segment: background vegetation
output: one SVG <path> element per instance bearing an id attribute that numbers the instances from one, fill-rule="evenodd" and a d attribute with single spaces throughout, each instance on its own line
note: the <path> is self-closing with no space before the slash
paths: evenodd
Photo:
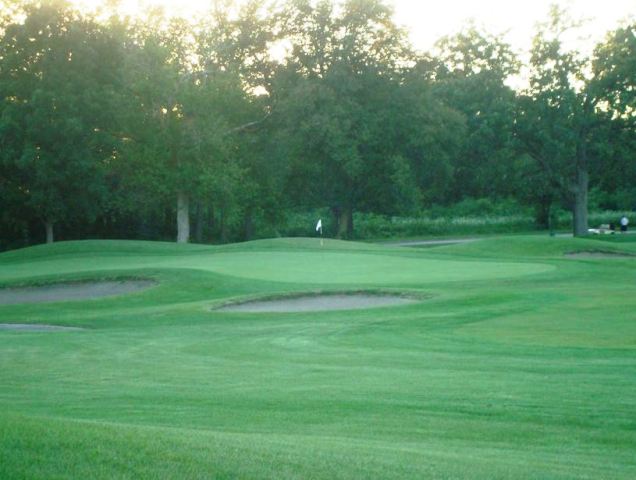
<path id="1" fill-rule="evenodd" d="M 317 1 L 288 0 L 275 6 L 251 0 L 238 10 L 229 2 L 221 2 L 194 23 L 152 15 L 144 23 L 103 12 L 98 16 L 82 13 L 61 2 L 13 2 L 2 4 L 0 22 L 0 249 L 59 239 L 118 238 L 214 242 L 311 233 L 318 215 L 324 218 L 326 234 L 343 238 L 518 230 L 556 226 L 582 234 L 600 218 L 588 218 L 588 211 L 614 211 L 601 217 L 605 224 L 636 207 L 636 115 L 636 23 L 611 31 L 589 59 L 563 47 L 561 33 L 577 27 L 567 14 L 554 7 L 538 30 L 527 60 L 522 61 L 501 38 L 472 26 L 439 41 L 435 54 L 415 52 L 392 18 L 391 8 L 382 0 Z M 527 88 L 513 91 L 508 80 L 522 70 L 530 77 Z"/>

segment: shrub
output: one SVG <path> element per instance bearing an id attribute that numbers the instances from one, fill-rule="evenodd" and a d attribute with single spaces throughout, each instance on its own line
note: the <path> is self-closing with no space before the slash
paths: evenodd
<path id="1" fill-rule="evenodd" d="M 531 232 L 538 230 L 531 209 L 520 206 L 515 200 L 504 200 L 500 202 L 494 202 L 487 199 L 467 199 L 455 205 L 446 207 L 436 206 L 416 216 L 391 216 L 358 212 L 354 213 L 354 237 L 359 240 L 370 239 L 419 237 L 434 236 L 453 236 Z M 292 211 L 287 213 L 284 221 L 278 230 L 280 236 L 303 237 L 316 237 L 315 225 L 318 219 L 322 219 L 325 238 L 333 236 L 336 230 L 335 220 L 328 208 L 305 211 Z M 631 225 L 636 225 L 636 214 L 632 212 L 608 210 L 590 212 L 589 217 L 590 228 L 613 222 L 617 225 L 622 215 L 627 215 Z M 553 212 L 555 221 L 553 228 L 567 231 L 572 228 L 572 219 L 571 212 L 559 209 Z"/>

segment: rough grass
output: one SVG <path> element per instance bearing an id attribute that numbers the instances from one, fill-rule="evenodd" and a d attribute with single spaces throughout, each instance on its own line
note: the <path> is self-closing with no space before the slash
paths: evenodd
<path id="1" fill-rule="evenodd" d="M 0 478 L 477 478 L 631 479 L 636 477 L 636 392 L 632 386 L 636 375 L 636 259 L 568 259 L 564 253 L 594 249 L 635 252 L 636 243 L 618 240 L 518 237 L 422 250 L 329 241 L 321 250 L 318 242 L 309 239 L 266 241 L 215 248 L 138 242 L 75 242 L 0 254 L 0 281 L 4 284 L 96 277 L 129 276 L 156 279 L 161 285 L 147 291 L 121 297 L 78 302 L 0 307 L 0 323 L 41 323 L 87 327 L 89 331 L 44 333 L 0 331 Z M 319 290 L 383 289 L 427 295 L 426 302 L 402 307 L 357 311 L 290 314 L 251 314 L 211 312 L 209 307 L 236 299 Z"/>

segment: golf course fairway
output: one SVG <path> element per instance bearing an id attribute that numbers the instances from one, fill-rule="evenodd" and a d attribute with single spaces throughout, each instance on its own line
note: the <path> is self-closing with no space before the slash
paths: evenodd
<path id="1" fill-rule="evenodd" d="M 360 479 L 636 479 L 636 235 L 614 239 L 583 239 L 518 236 L 431 248 L 411 248 L 311 239 L 275 239 L 223 246 L 182 245 L 134 241 L 63 242 L 0 254 L 0 288 L 55 286 L 61 290 L 95 282 L 147 282 L 148 288 L 108 297 L 0 305 L 0 478 Z M 390 294 L 415 300 L 407 304 L 364 309 L 274 313 L 230 312 L 217 309 L 229 303 L 320 294 Z"/>

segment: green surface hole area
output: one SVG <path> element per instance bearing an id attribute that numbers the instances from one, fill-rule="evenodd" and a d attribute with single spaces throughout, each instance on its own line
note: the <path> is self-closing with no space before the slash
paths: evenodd
<path id="1" fill-rule="evenodd" d="M 532 263 L 521 263 L 444 260 L 421 258 L 408 258 L 383 255 L 340 253 L 302 252 L 246 252 L 244 253 L 230 253 L 212 256 L 206 265 L 200 264 L 198 268 L 208 268 L 219 273 L 251 279 L 290 282 L 333 284 L 369 284 L 432 283 L 495 279 L 542 273 L 553 270 L 554 266 Z"/>
<path id="2" fill-rule="evenodd" d="M 555 266 L 541 263 L 491 260 L 472 260 L 386 255 L 379 253 L 370 253 L 305 250 L 301 251 L 264 251 L 210 252 L 169 255 L 126 255 L 96 253 L 90 256 L 68 256 L 38 259 L 34 262 L 15 263 L 0 267 L 0 280 L 15 281 L 30 277 L 36 272 L 41 275 L 79 274 L 83 272 L 146 269 L 189 269 L 213 272 L 240 278 L 273 282 L 301 283 L 327 285 L 373 285 L 424 284 L 509 278 L 548 272 L 554 270 Z"/>

